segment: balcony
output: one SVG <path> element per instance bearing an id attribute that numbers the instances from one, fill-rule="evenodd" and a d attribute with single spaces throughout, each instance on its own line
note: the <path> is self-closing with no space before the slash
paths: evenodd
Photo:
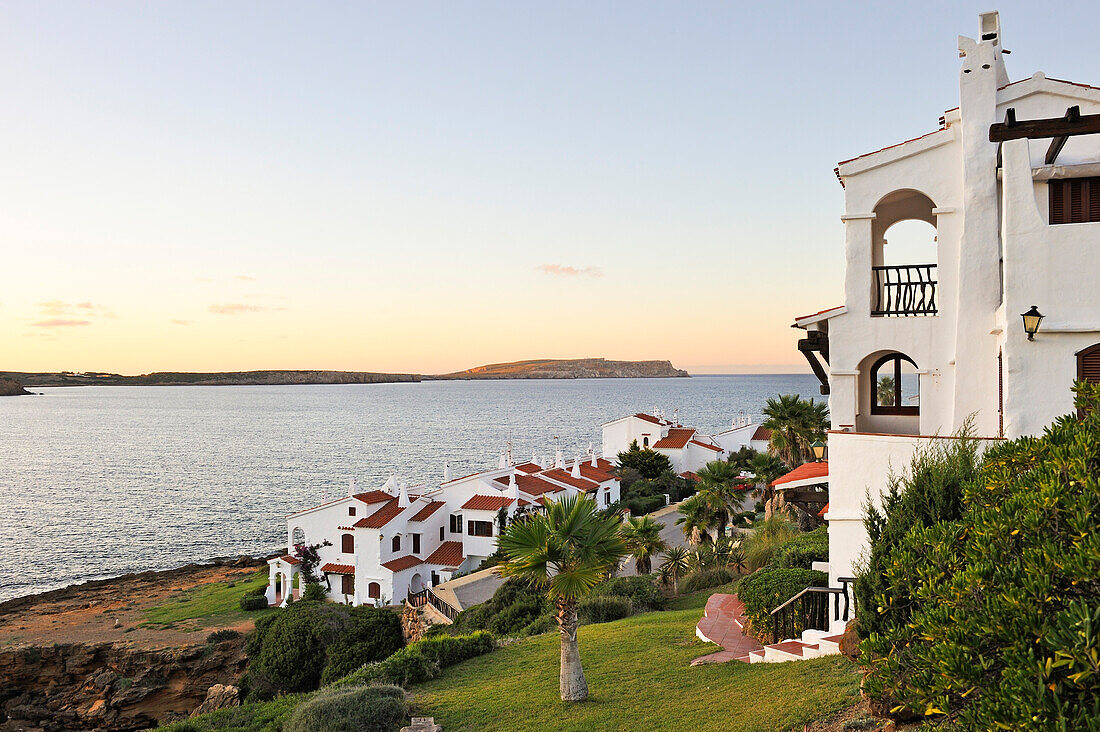
<path id="1" fill-rule="evenodd" d="M 874 284 L 873 301 L 871 315 L 875 317 L 896 317 L 936 315 L 938 311 L 936 302 L 937 276 L 935 263 L 922 265 L 872 266 Z"/>

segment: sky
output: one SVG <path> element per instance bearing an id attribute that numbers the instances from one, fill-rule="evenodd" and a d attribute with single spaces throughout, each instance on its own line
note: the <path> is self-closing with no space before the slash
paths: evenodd
<path id="1" fill-rule="evenodd" d="M 792 317 L 842 303 L 843 192 L 833 173 L 836 162 L 934 130 L 943 111 L 957 105 L 957 35 L 975 36 L 985 3 L 431 2 L 33 2 L 0 4 L 0 370 L 118 372 L 319 369 L 436 373 L 525 358 L 667 359 L 693 373 L 804 372 Z M 1100 3 L 999 3 L 1010 77 L 1021 79 L 1040 69 L 1053 77 L 1098 84 Z"/>

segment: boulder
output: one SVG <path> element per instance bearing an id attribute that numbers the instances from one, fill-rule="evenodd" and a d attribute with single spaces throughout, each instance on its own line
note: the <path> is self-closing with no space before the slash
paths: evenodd
<path id="1" fill-rule="evenodd" d="M 241 704 L 239 687 L 229 685 L 215 684 L 208 689 L 206 699 L 191 713 L 192 717 L 226 708 L 235 707 Z"/>
<path id="2" fill-rule="evenodd" d="M 860 639 L 857 629 L 857 621 L 854 619 L 848 622 L 841 639 L 838 644 L 840 653 L 854 662 L 857 661 L 860 655 L 859 645 Z"/>

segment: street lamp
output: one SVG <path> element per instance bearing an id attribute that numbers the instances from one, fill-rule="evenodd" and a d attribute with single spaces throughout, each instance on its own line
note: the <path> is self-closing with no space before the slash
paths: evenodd
<path id="1" fill-rule="evenodd" d="M 1033 341 L 1035 333 L 1038 331 L 1041 321 L 1045 317 L 1037 310 L 1037 306 L 1032 305 L 1030 309 L 1021 315 L 1024 329 L 1027 334 L 1029 341 Z"/>
<path id="2" fill-rule="evenodd" d="M 825 457 L 827 446 L 825 442 L 819 440 L 812 443 L 811 447 L 816 461 L 819 462 Z"/>

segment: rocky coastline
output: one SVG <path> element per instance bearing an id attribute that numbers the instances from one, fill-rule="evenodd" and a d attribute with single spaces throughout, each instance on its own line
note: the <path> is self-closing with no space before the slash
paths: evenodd
<path id="1" fill-rule="evenodd" d="M 26 390 L 20 382 L 13 379 L 5 378 L 0 378 L 0 397 L 9 396 L 31 395 L 33 393 Z"/>

